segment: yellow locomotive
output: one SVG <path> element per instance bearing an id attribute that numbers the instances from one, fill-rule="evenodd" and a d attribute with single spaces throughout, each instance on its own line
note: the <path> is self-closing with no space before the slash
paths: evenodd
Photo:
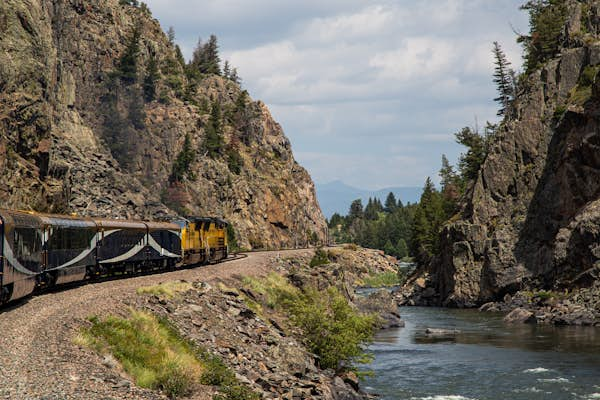
<path id="1" fill-rule="evenodd" d="M 184 265 L 193 265 L 219 261 L 226 258 L 228 254 L 227 227 L 228 223 L 218 218 L 198 217 L 188 217 L 182 222 L 181 235 L 181 239 Z"/>

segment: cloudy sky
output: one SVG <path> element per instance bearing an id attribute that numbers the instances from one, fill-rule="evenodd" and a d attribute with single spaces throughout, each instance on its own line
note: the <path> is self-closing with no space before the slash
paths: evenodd
<path id="1" fill-rule="evenodd" d="M 454 143 L 454 133 L 464 126 L 484 125 L 486 120 L 496 121 L 495 88 L 491 81 L 493 72 L 492 41 L 499 41 L 515 67 L 520 67 L 521 59 L 513 30 L 526 32 L 527 16 L 517 9 L 524 0 L 175 0 L 145 0 L 166 31 L 169 26 L 176 28 L 177 40 L 186 56 L 190 57 L 199 37 L 206 38 L 212 33 L 218 36 L 222 57 L 238 68 L 244 86 L 254 98 L 265 101 L 290 138 L 297 160 L 308 169 L 315 181 L 322 183 L 337 180 L 366 189 L 375 189 L 391 186 L 421 186 L 427 176 L 437 177 L 442 153 L 455 162 L 462 149 Z"/>

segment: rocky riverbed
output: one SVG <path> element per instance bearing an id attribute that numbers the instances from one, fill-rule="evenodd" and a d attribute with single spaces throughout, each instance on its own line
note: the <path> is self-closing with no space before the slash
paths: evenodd
<path id="1" fill-rule="evenodd" d="M 600 326 L 600 283 L 596 282 L 593 286 L 569 292 L 535 291 L 520 291 L 513 295 L 505 295 L 503 301 L 486 303 L 480 307 L 480 311 L 506 312 L 505 321 L 513 323 L 538 323 L 559 325 Z"/>
<path id="2" fill-rule="evenodd" d="M 600 326 L 600 282 L 596 280 L 587 286 L 575 288 L 547 290 L 535 289 L 541 285 L 535 283 L 513 294 L 505 294 L 501 301 L 488 302 L 479 306 L 480 311 L 495 312 L 502 312 L 507 314 L 506 321 L 561 325 L 573 325 Z M 430 276 L 425 273 L 412 276 L 403 287 L 394 294 L 399 305 L 412 306 L 440 306 L 440 294 L 432 287 Z M 476 304 L 463 308 L 475 308 Z"/>

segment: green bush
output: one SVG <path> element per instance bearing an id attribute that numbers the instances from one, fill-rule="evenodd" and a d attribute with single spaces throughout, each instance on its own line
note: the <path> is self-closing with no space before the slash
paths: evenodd
<path id="1" fill-rule="evenodd" d="M 600 69 L 600 67 L 598 66 L 586 66 L 580 76 L 578 84 L 582 86 L 592 86 L 595 78 Z"/>
<path id="2" fill-rule="evenodd" d="M 314 267 L 329 264 L 330 262 L 327 252 L 320 248 L 316 250 L 314 255 L 310 262 L 310 267 Z"/>
<path id="3" fill-rule="evenodd" d="M 363 279 L 364 286 L 369 287 L 375 288 L 386 287 L 390 287 L 400 285 L 403 283 L 404 278 L 405 277 L 398 272 L 388 271 L 386 272 L 371 274 L 367 277 Z"/>
<path id="4" fill-rule="evenodd" d="M 308 288 L 303 291 L 293 286 L 278 274 L 272 274 L 262 279 L 246 278 L 245 283 L 264 296 L 268 306 L 283 311 L 289 315 L 291 323 L 302 330 L 304 340 L 309 349 L 319 357 L 319 363 L 322 368 L 332 368 L 338 370 L 352 369 L 352 362 L 364 363 L 371 360 L 364 351 L 363 346 L 371 341 L 377 319 L 375 315 L 363 314 L 354 309 L 346 298 L 335 287 L 331 287 L 325 291 L 320 291 L 314 288 Z"/>
<path id="5" fill-rule="evenodd" d="M 352 308 L 346 298 L 334 287 L 330 287 L 325 293 L 312 288 L 300 293 L 295 299 L 288 299 L 284 301 L 284 307 L 290 312 L 292 322 L 303 330 L 306 342 L 310 349 L 319 356 L 320 367 L 340 370 L 351 367 L 353 361 L 361 362 L 368 358 L 362 347 L 363 343 L 371 342 L 376 318 L 371 315 L 362 315 Z"/>

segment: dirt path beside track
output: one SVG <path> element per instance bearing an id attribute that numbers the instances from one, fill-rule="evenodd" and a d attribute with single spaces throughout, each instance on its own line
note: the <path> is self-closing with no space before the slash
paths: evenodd
<path id="1" fill-rule="evenodd" d="M 290 251 L 250 253 L 247 257 L 219 264 L 165 273 L 84 285 L 70 289 L 33 297 L 0 311 L 0 398 L 53 400 L 78 399 L 164 399 L 154 392 L 131 387 L 114 370 L 98 363 L 92 354 L 79 348 L 73 340 L 82 321 L 91 315 L 102 315 L 112 312 L 120 313 L 124 311 L 129 298 L 135 295 L 136 288 L 179 279 L 208 282 L 240 275 L 258 275 L 265 274 L 272 270 L 278 258 L 312 253 L 312 250 L 288 250 Z"/>

